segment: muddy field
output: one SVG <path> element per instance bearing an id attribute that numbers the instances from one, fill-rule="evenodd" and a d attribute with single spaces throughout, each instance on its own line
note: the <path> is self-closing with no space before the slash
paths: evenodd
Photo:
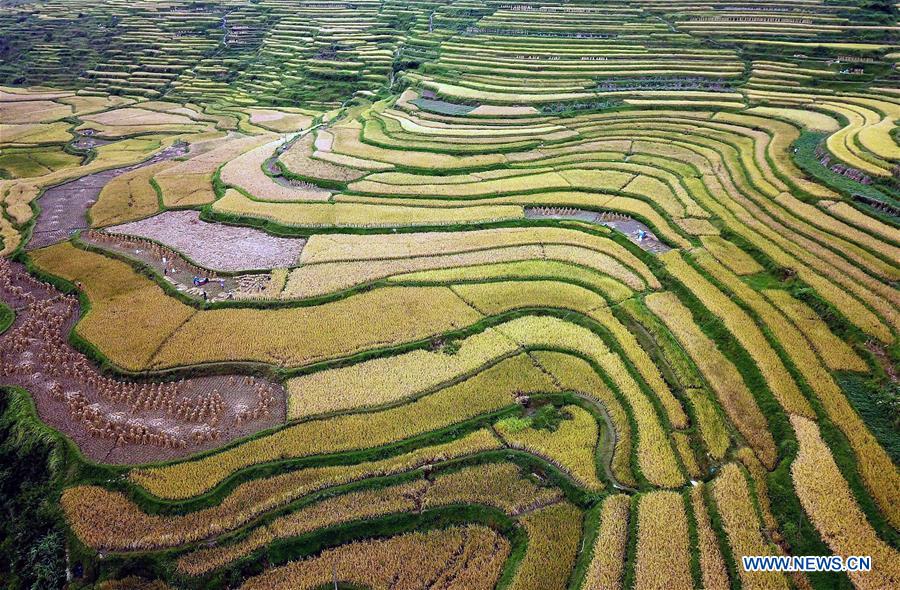
<path id="1" fill-rule="evenodd" d="M 80 315 L 76 297 L 63 295 L 51 287 L 32 278 L 21 265 L 0 258 L 0 298 L 16 311 L 16 321 L 0 338 L 0 385 L 15 385 L 28 389 L 34 398 L 41 420 L 70 436 L 89 459 L 105 463 L 128 464 L 170 460 L 221 446 L 230 441 L 285 421 L 285 392 L 281 385 L 264 379 L 237 375 L 200 377 L 162 383 L 134 382 L 116 379 L 101 374 L 89 359 L 68 344 L 68 334 Z"/>
<path id="2" fill-rule="evenodd" d="M 95 130 L 89 129 L 79 131 L 75 131 L 76 137 L 78 139 L 73 140 L 70 145 L 79 150 L 90 150 L 105 145 L 114 143 L 114 140 L 103 139 L 96 136 L 95 134 Z"/>
<path id="3" fill-rule="evenodd" d="M 148 160 L 135 165 L 107 170 L 93 174 L 47 189 L 38 200 L 41 210 L 34 227 L 33 234 L 26 247 L 30 250 L 41 248 L 68 238 L 74 231 L 88 227 L 86 215 L 88 209 L 97 199 L 102 189 L 107 183 L 120 174 L 164 160 L 184 155 L 187 151 L 187 144 L 180 144 L 163 150 Z"/>
<path id="4" fill-rule="evenodd" d="M 667 252 L 672 249 L 657 238 L 650 228 L 641 222 L 621 214 L 603 212 L 603 213 L 573 208 L 536 207 L 525 209 L 526 218 L 535 219 L 563 219 L 576 220 L 610 227 L 625 235 L 633 242 L 646 251 L 656 254 Z"/>
<path id="5" fill-rule="evenodd" d="M 210 270 L 234 272 L 295 266 L 306 242 L 300 238 L 281 238 L 272 236 L 258 229 L 206 223 L 199 219 L 199 211 L 167 211 L 146 219 L 106 228 L 107 232 L 150 239 L 182 253 L 195 263 Z"/>

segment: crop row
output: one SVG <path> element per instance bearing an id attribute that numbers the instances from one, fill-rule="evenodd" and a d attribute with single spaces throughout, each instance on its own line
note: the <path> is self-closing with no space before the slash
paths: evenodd
<path id="1" fill-rule="evenodd" d="M 131 479 L 159 497 L 174 499 L 187 498 L 207 491 L 238 470 L 261 463 L 378 446 L 416 436 L 510 406 L 517 394 L 541 393 L 555 390 L 555 385 L 522 354 L 491 367 L 464 381 L 422 398 L 413 403 L 389 409 L 361 414 L 352 414 L 299 423 L 196 460 L 162 466 L 134 469 L 130 475 Z"/>
<path id="2" fill-rule="evenodd" d="M 872 572 L 849 572 L 854 585 L 860 588 L 886 588 L 896 586 L 900 581 L 900 556 L 897 551 L 880 539 L 867 520 L 854 499 L 846 482 L 835 463 L 830 450 L 821 437 L 815 423 L 800 416 L 791 416 L 791 422 L 797 434 L 800 449 L 791 467 L 792 476 L 801 503 L 825 541 L 837 556 L 863 555 L 872 557 Z"/>
<path id="3" fill-rule="evenodd" d="M 659 293 L 646 297 L 646 304 L 667 326 L 694 361 L 716 395 L 721 406 L 731 421 L 751 446 L 765 465 L 772 467 L 776 460 L 776 448 L 765 418 L 737 369 L 695 323 L 688 308 L 672 293 Z"/>
<path id="4" fill-rule="evenodd" d="M 371 477 L 379 477 L 406 472 L 431 463 L 448 460 L 498 448 L 497 439 L 485 430 L 480 430 L 454 441 L 419 449 L 390 458 L 354 464 L 307 468 L 239 484 L 218 505 L 179 515 L 162 515 L 147 513 L 123 494 L 93 485 L 73 486 L 63 492 L 62 503 L 68 522 L 83 543 L 91 547 L 120 551 L 173 547 L 220 535 L 235 529 L 268 512 L 312 493 Z"/>
<path id="5" fill-rule="evenodd" d="M 900 489 L 900 481 L 891 468 L 891 459 L 865 426 L 836 383 L 818 358 L 808 340 L 812 335 L 806 336 L 793 324 L 766 301 L 762 295 L 751 289 L 709 258 L 699 257 L 700 264 L 730 289 L 759 315 L 763 323 L 775 336 L 806 382 L 821 402 L 827 414 L 845 434 L 857 456 L 858 468 L 869 491 L 892 521 L 897 522 L 900 516 L 895 508 L 900 499 L 897 494 Z"/>
<path id="6" fill-rule="evenodd" d="M 495 586 L 510 550 L 509 542 L 494 531 L 482 526 L 468 526 L 421 533 L 408 533 L 382 540 L 360 541 L 327 550 L 318 556 L 274 568 L 248 580 L 241 588 L 245 590 L 276 590 L 315 589 L 336 580 L 346 583 L 388 585 L 399 590 L 421 588 L 423 581 L 432 584 L 444 583 L 449 588 L 461 589 L 465 588 L 489 590 Z"/>
<path id="7" fill-rule="evenodd" d="M 211 548 L 201 548 L 179 559 L 178 568 L 180 572 L 196 576 L 223 566 L 268 545 L 276 540 L 299 536 L 323 528 L 353 521 L 392 513 L 411 512 L 445 505 L 474 503 L 494 506 L 514 515 L 531 506 L 559 500 L 559 491 L 539 488 L 520 476 L 517 466 L 509 464 L 486 464 L 439 476 L 435 480 L 418 479 L 412 482 L 384 488 L 354 492 L 324 500 L 277 518 L 267 524 L 252 530 L 248 536 L 235 543 Z"/>

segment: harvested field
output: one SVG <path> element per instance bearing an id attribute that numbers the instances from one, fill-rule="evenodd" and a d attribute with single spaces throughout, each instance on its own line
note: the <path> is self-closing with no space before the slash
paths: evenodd
<path id="1" fill-rule="evenodd" d="M 48 189 L 42 194 L 38 202 L 42 210 L 32 232 L 32 237 L 28 244 L 29 249 L 41 248 L 67 238 L 75 231 L 89 226 L 86 216 L 88 209 L 95 203 L 106 184 L 119 175 L 172 158 L 182 155 L 186 152 L 186 146 L 180 145 L 164 150 L 141 164 L 95 173 Z"/>
<path id="2" fill-rule="evenodd" d="M 92 231 L 88 231 L 78 236 L 82 242 L 122 256 L 152 269 L 167 283 L 183 294 L 194 299 L 196 303 L 253 299 L 277 299 L 281 293 L 287 278 L 288 269 L 274 269 L 270 272 L 260 272 L 235 275 L 221 275 L 216 272 L 198 266 L 188 260 L 179 252 L 145 239 Z"/>
<path id="3" fill-rule="evenodd" d="M 278 384 L 256 377 L 229 375 L 176 379 L 162 383 L 120 380 L 102 375 L 88 357 L 72 348 L 67 338 L 79 315 L 78 300 L 30 277 L 20 265 L 0 259 L 0 298 L 17 312 L 10 330 L 0 336 L 0 385 L 13 385 L 29 389 L 42 420 L 71 437 L 85 456 L 94 461 L 116 464 L 143 463 L 174 459 L 216 447 L 281 422 L 284 418 L 284 389 Z"/>
<path id="4" fill-rule="evenodd" d="M 109 233 L 138 237 L 152 240 L 181 253 L 199 266 L 216 271 L 235 272 L 251 270 L 290 267 L 297 264 L 305 243 L 304 239 L 278 238 L 256 229 L 207 223 L 199 219 L 199 213 L 195 211 L 167 211 L 146 219 L 106 228 Z"/>

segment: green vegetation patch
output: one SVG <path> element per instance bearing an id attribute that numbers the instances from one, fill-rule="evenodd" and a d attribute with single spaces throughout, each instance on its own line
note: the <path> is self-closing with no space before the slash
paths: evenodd
<path id="1" fill-rule="evenodd" d="M 2 334 L 11 326 L 15 319 L 15 312 L 6 304 L 0 301 L 0 334 Z"/>
<path id="2" fill-rule="evenodd" d="M 32 149 L 14 149 L 4 150 L 0 155 L 0 178 L 11 179 L 36 177 L 51 173 L 56 170 L 80 165 L 82 158 L 65 152 L 62 147 L 41 147 Z"/>
<path id="3" fill-rule="evenodd" d="M 900 385 L 889 381 L 880 385 L 858 374 L 847 373 L 836 376 L 838 383 L 846 396 L 876 438 L 885 449 L 895 463 L 900 463 Z"/>
<path id="4" fill-rule="evenodd" d="M 66 570 L 65 537 L 59 505 L 57 473 L 61 465 L 58 438 L 34 417 L 29 398 L 23 393 L 16 393 L 0 390 L 0 508 L 5 516 L 0 524 L 0 576 L 6 588 L 62 588 L 65 582 Z"/>

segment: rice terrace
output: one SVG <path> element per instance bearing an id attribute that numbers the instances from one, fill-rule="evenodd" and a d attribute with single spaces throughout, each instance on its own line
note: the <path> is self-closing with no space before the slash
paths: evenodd
<path id="1" fill-rule="evenodd" d="M 0 0 L 0 588 L 15 590 L 365 590 L 763 590 L 900 590 L 900 38 L 900 3 L 888 0 Z"/>

